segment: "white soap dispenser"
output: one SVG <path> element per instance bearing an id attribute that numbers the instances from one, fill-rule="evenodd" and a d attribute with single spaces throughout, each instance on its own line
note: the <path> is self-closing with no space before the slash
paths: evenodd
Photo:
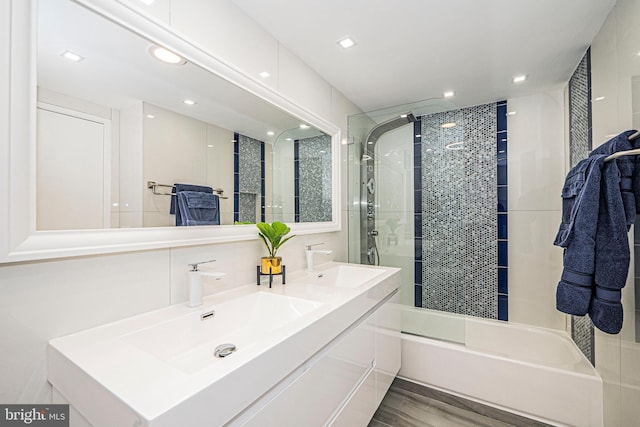
<path id="1" fill-rule="evenodd" d="M 199 264 L 215 262 L 215 260 L 209 260 L 196 263 L 188 264 L 190 267 L 188 282 L 188 290 L 189 296 L 188 307 L 196 307 L 202 305 L 202 293 L 203 295 L 202 277 L 207 276 L 214 277 L 218 280 L 226 275 L 225 273 L 211 272 L 203 272 L 197 269 Z"/>

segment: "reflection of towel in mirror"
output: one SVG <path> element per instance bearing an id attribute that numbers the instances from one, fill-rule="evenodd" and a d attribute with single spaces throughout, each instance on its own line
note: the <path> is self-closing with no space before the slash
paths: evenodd
<path id="1" fill-rule="evenodd" d="M 213 193 L 213 189 L 211 187 L 188 184 L 175 183 L 173 188 L 172 193 L 176 194 L 182 191 L 194 191 L 208 193 Z M 176 226 L 183 225 L 180 211 L 177 208 L 177 196 L 173 195 L 171 198 L 170 214 L 176 214 Z"/>
<path id="2" fill-rule="evenodd" d="M 178 226 L 215 225 L 220 225 L 219 206 L 219 198 L 216 194 L 194 191 L 181 191 L 177 193 L 177 208 L 176 212 L 180 211 L 181 222 Z"/>

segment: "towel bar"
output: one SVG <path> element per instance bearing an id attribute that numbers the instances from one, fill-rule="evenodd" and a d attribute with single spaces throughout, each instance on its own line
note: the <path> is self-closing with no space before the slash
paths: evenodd
<path id="1" fill-rule="evenodd" d="M 172 192 L 161 192 L 157 191 L 157 187 L 162 187 L 173 188 L 173 185 L 161 184 L 157 183 L 154 181 L 147 181 L 147 188 L 152 190 L 153 195 L 160 195 L 175 196 L 176 194 Z M 222 199 L 227 199 L 229 197 L 223 196 L 224 190 L 221 188 L 213 188 L 214 193 L 215 193 Z"/>

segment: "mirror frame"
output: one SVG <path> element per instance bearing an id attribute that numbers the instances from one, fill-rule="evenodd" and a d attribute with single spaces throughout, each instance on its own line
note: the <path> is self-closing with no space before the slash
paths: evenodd
<path id="1" fill-rule="evenodd" d="M 152 228 L 49 231 L 37 231 L 35 218 L 36 172 L 35 168 L 37 81 L 36 71 L 37 51 L 37 0 L 11 0 L 0 3 L 0 53 L 9 63 L 8 69 L 0 69 L 0 133 L 0 194 L 0 225 L 3 231 L 0 240 L 0 263 L 4 263 L 196 245 L 241 241 L 257 239 L 257 230 L 255 226 L 156 227 Z M 332 221 L 324 223 L 290 223 L 293 231 L 298 235 L 340 231 L 341 227 L 339 174 L 340 170 L 340 128 L 300 106 L 270 88 L 214 57 L 175 33 L 171 28 L 151 17 L 144 16 L 119 1 L 72 0 L 152 41 L 179 53 L 189 61 L 253 94 L 330 135 L 332 139 Z"/>

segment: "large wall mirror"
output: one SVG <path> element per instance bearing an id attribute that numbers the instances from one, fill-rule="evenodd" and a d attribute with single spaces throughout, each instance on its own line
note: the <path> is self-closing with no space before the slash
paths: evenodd
<path id="1" fill-rule="evenodd" d="M 14 133 L 10 147 L 24 155 L 11 162 L 12 176 L 23 176 L 29 184 L 13 184 L 13 193 L 28 190 L 9 209 L 11 240 L 6 251 L 17 260 L 131 249 L 224 241 L 251 238 L 255 232 L 237 224 L 279 220 L 297 225 L 298 233 L 339 230 L 337 186 L 338 129 L 207 54 L 164 27 L 115 2 L 56 0 L 13 1 L 12 22 L 12 52 L 29 45 L 32 51 L 28 60 L 12 60 L 11 73 L 25 83 L 12 88 L 14 95 L 21 88 L 28 90 L 29 105 L 13 105 L 11 114 L 29 125 L 29 129 Z M 197 233 L 186 229 L 176 216 L 176 183 L 210 190 L 216 201 L 216 222 Z M 21 205 L 29 211 L 28 215 L 18 212 Z M 24 138 L 31 142 L 26 150 Z"/>
<path id="2" fill-rule="evenodd" d="M 169 195 L 175 182 L 212 188 L 220 208 L 215 213 L 220 225 L 278 219 L 299 222 L 331 221 L 331 162 L 307 162 L 308 157 L 323 158 L 322 151 L 331 159 L 329 135 L 236 86 L 129 30 L 69 0 L 48 0 L 39 2 L 37 25 L 37 80 L 38 88 L 36 166 L 36 229 L 41 230 L 152 227 L 176 225 L 175 200 Z M 298 189 L 274 180 L 274 163 L 280 173 L 298 177 Z M 305 177 L 323 176 L 330 179 L 313 183 Z M 290 151 L 283 149 L 289 141 L 299 149 Z"/>

